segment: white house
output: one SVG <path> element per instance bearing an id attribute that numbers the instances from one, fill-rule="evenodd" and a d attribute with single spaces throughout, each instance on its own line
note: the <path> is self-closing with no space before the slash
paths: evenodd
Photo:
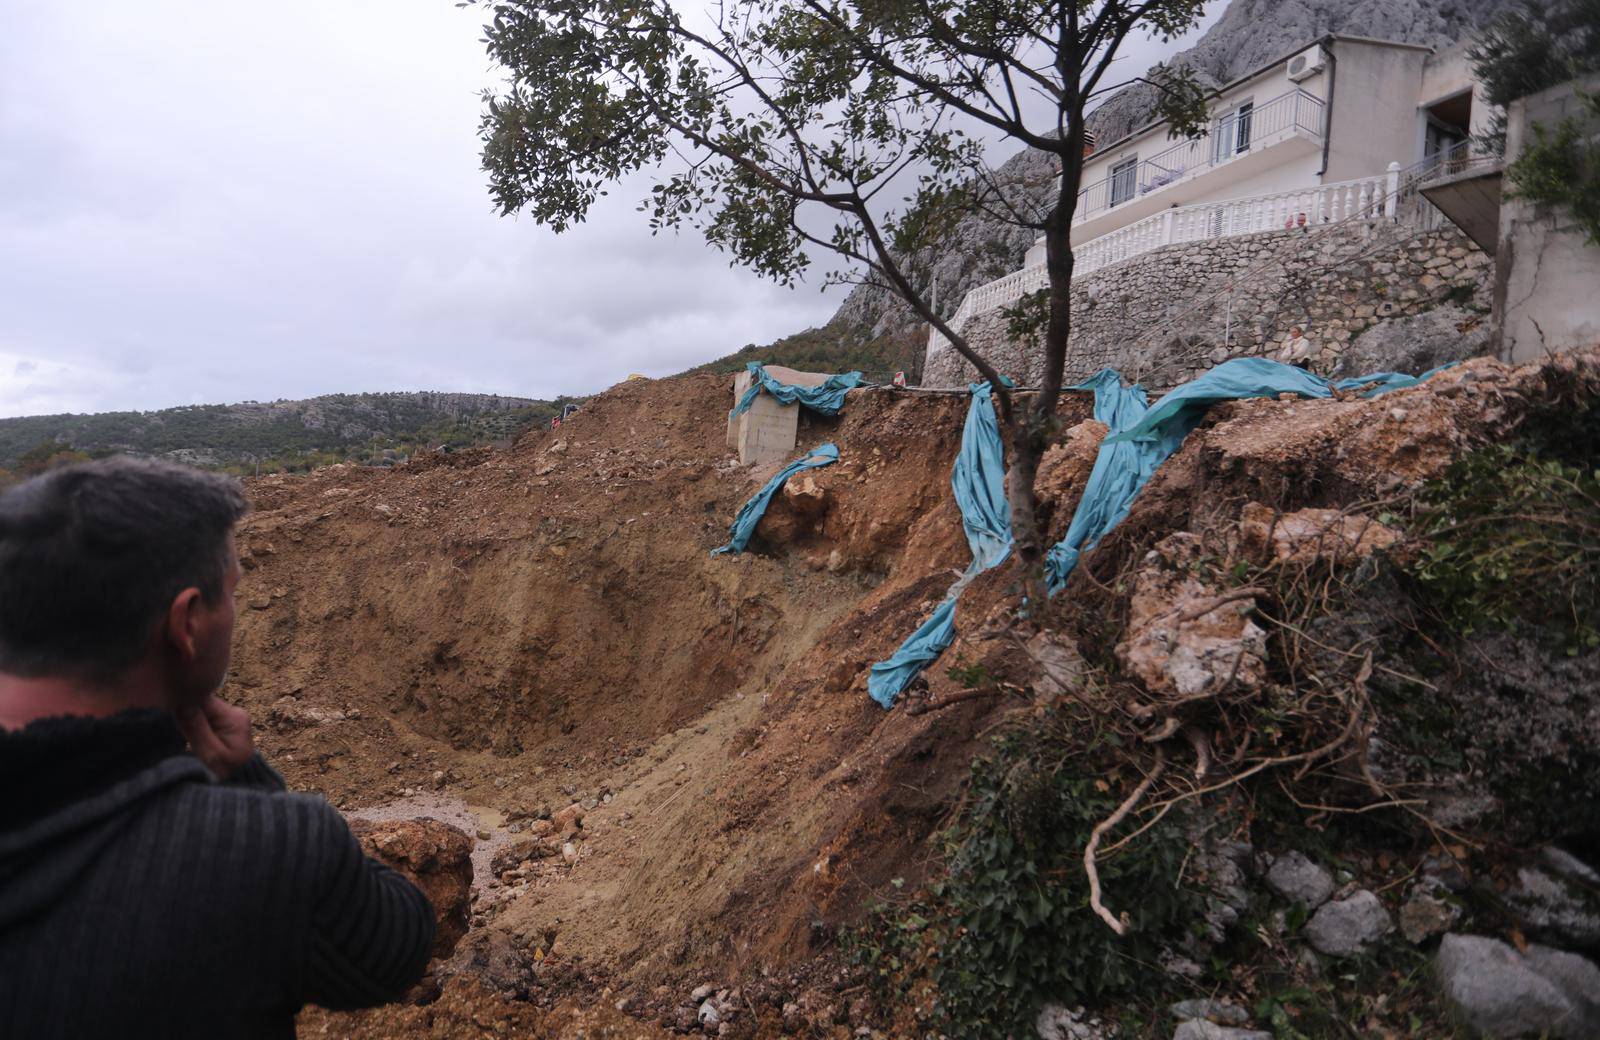
<path id="1" fill-rule="evenodd" d="M 1437 54 L 1424 46 L 1331 34 L 1297 49 L 1218 89 L 1211 98 L 1209 132 L 1197 141 L 1173 137 L 1164 121 L 1152 123 L 1118 140 L 1099 144 L 1087 158 L 1072 231 L 1077 277 L 1170 243 L 1366 218 L 1398 217 L 1402 188 L 1450 150 L 1464 145 L 1489 119 L 1488 105 L 1479 101 L 1462 45 Z M 1042 237 L 1028 252 L 1022 269 L 971 290 L 951 321 L 958 330 L 974 315 L 1007 304 L 1047 284 Z M 928 355 L 947 346 L 943 335 L 932 333 Z"/>

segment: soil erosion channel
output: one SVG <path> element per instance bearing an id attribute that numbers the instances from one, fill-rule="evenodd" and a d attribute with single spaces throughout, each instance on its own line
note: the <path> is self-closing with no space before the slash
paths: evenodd
<path id="1" fill-rule="evenodd" d="M 782 962 L 810 951 L 814 921 L 837 917 L 868 889 L 901 872 L 942 810 L 965 761 L 975 718 L 943 717 L 935 740 L 928 720 L 882 712 L 862 692 L 862 673 L 918 622 L 967 560 L 948 480 L 966 407 L 965 395 L 854 394 L 838 419 L 804 418 L 801 443 L 838 442 L 841 462 L 795 479 L 769 512 L 756 553 L 711 558 L 739 504 L 770 474 L 738 468 L 724 442 L 730 383 L 724 376 L 619 385 L 554 433 L 533 434 L 512 451 L 434 455 L 394 471 L 337 466 L 303 478 L 262 478 L 249 485 L 255 509 L 240 531 L 245 568 L 233 693 L 255 712 L 265 750 L 297 787 L 321 791 L 352 815 L 430 815 L 460 823 L 498 849 L 544 829 L 534 821 L 576 803 L 586 811 L 558 857 L 532 856 L 527 876 L 483 882 L 475 923 L 534 956 L 584 965 L 626 990 L 735 970 L 753 957 Z"/>

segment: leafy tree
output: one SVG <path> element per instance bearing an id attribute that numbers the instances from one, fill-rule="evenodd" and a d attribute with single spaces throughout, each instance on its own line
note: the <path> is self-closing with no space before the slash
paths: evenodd
<path id="1" fill-rule="evenodd" d="M 1010 454 L 1009 494 L 1017 545 L 1035 592 L 1042 584 L 1042 549 L 1034 515 L 1033 487 L 1039 459 L 1053 437 L 1070 325 L 1071 225 L 1082 180 L 1085 113 L 1097 98 L 1121 86 L 1113 62 L 1130 33 L 1170 39 L 1193 27 L 1203 6 L 1195 0 L 719 0 L 707 9 L 681 12 L 666 0 L 468 0 L 490 10 L 486 47 L 507 78 L 488 92 L 480 130 L 492 197 L 504 215 L 522 211 L 560 232 L 581 221 L 607 187 L 645 169 L 662 171 L 642 206 L 655 230 L 693 226 L 737 261 L 786 285 L 804 274 L 816 253 L 833 253 L 848 271 L 829 274 L 832 281 L 864 281 L 898 294 L 996 387 Z M 1045 370 L 1041 393 L 1026 398 L 1003 386 L 999 372 L 938 314 L 930 301 L 928 267 L 958 217 L 973 210 L 1044 235 L 1050 287 L 1041 297 Z M 1061 172 L 1047 207 L 1031 206 L 1017 187 L 999 184 L 985 156 L 1000 144 L 1024 145 L 1053 155 Z M 1146 79 L 1160 88 L 1161 110 L 1178 132 L 1197 133 L 1204 111 L 1201 91 L 1186 72 L 1159 67 Z"/>
<path id="2" fill-rule="evenodd" d="M 1600 0 L 1560 0 L 1537 4 L 1524 0 L 1494 19 L 1466 53 L 1484 90 L 1485 99 L 1498 110 L 1484 142 L 1498 153 L 1505 144 L 1505 106 L 1515 100 L 1600 69 Z"/>

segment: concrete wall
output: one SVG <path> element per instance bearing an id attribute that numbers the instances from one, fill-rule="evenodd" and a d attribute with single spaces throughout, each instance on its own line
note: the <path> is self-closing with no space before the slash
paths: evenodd
<path id="1" fill-rule="evenodd" d="M 1600 247 L 1588 243 L 1568 212 L 1512 198 L 1513 186 L 1508 182 L 1501 207 L 1494 306 L 1500 322 L 1500 356 L 1518 363 L 1556 352 L 1600 344 Z M 1575 96 L 1576 83 L 1568 83 L 1513 102 L 1507 109 L 1506 162 L 1508 169 L 1530 142 L 1534 123 L 1552 127 L 1571 115 L 1585 120 L 1590 135 L 1600 135 L 1600 122 L 1581 108 Z M 1580 82 L 1583 90 L 1600 91 L 1600 75 L 1591 75 Z"/>
<path id="2" fill-rule="evenodd" d="M 1168 246 L 1089 275 L 1073 287 L 1074 325 L 1067 361 L 1068 382 L 1082 380 L 1108 364 L 1152 387 L 1172 386 L 1232 356 L 1282 356 L 1294 328 L 1303 332 L 1296 350 L 1310 354 L 1313 368 L 1328 372 L 1350 340 L 1378 322 L 1424 312 L 1448 300 L 1487 317 L 1492 260 L 1454 228 L 1426 232 L 1382 221 L 1304 231 L 1281 231 Z M 1023 385 L 1036 385 L 1042 374 L 1042 353 L 1034 346 L 1009 340 L 1003 309 L 977 316 L 965 330 L 972 344 Z M 970 366 L 948 347 L 929 357 L 922 380 L 928 386 L 963 386 L 972 376 Z"/>
<path id="3" fill-rule="evenodd" d="M 1337 64 L 1328 132 L 1330 143 L 1327 169 L 1322 179 L 1324 183 L 1346 181 L 1383 171 L 1394 160 L 1405 166 L 1420 157 L 1417 133 L 1418 119 L 1417 102 L 1428 50 L 1337 39 L 1332 46 Z"/>
<path id="4" fill-rule="evenodd" d="M 1466 53 L 1474 41 L 1464 40 L 1451 47 L 1429 56 L 1424 63 L 1421 82 L 1418 93 L 1417 156 L 1421 156 L 1423 123 L 1421 112 L 1428 107 L 1463 93 L 1472 94 L 1472 108 L 1469 129 L 1471 135 L 1477 137 L 1489 131 L 1494 109 L 1483 97 L 1483 87 L 1477 80 Z"/>

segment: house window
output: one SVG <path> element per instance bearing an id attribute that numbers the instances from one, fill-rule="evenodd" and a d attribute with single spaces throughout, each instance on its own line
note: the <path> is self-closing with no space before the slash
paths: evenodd
<path id="1" fill-rule="evenodd" d="M 1212 131 L 1213 145 L 1212 163 L 1220 163 L 1249 150 L 1251 140 L 1253 119 L 1253 101 L 1246 101 L 1218 120 Z"/>
<path id="2" fill-rule="evenodd" d="M 1137 156 L 1113 165 L 1110 172 L 1110 190 L 1109 205 L 1115 206 L 1134 197 L 1137 165 Z"/>

